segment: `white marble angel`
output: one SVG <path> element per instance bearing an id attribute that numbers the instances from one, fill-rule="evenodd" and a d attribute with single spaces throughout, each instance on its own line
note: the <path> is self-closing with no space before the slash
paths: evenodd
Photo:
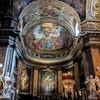
<path id="1" fill-rule="evenodd" d="M 90 77 L 87 77 L 87 79 L 86 84 L 87 82 L 89 86 L 89 90 L 90 96 L 89 94 L 88 99 L 97 99 L 97 95 L 99 95 L 98 91 L 97 91 L 96 87 L 97 85 L 100 89 L 100 86 L 99 79 L 96 75 L 94 79 L 93 76 L 93 75 L 90 75 Z"/>
<path id="2" fill-rule="evenodd" d="M 9 72 L 7 72 L 5 76 L 2 76 L 3 88 L 2 96 L 7 98 L 11 98 L 11 94 L 13 89 L 14 89 L 14 85 L 13 87 L 15 81 L 13 77 L 11 77 Z"/>

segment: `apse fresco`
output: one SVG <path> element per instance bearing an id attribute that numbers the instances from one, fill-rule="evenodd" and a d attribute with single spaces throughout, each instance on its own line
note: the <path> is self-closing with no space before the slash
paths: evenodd
<path id="1" fill-rule="evenodd" d="M 33 27 L 29 30 L 27 35 L 25 37 L 25 41 L 26 45 L 32 48 L 42 50 L 52 51 L 53 50 L 58 50 L 69 46 L 70 45 L 70 41 L 68 39 L 68 35 L 66 34 L 66 30 L 61 26 L 57 24 L 53 23 L 43 23 L 38 25 L 34 27 Z"/>

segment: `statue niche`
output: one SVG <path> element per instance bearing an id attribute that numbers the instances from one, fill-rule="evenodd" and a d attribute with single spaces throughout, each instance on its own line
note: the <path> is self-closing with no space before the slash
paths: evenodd
<path id="1" fill-rule="evenodd" d="M 22 71 L 21 76 L 21 91 L 25 92 L 28 91 L 29 85 L 29 78 L 28 73 L 26 68 L 25 67 Z"/>

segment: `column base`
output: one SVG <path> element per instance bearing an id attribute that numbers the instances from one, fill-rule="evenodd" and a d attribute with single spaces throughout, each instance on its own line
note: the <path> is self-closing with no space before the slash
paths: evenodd
<path id="1" fill-rule="evenodd" d="M 8 98 L 0 96 L 0 100 L 10 100 L 12 99 Z"/>

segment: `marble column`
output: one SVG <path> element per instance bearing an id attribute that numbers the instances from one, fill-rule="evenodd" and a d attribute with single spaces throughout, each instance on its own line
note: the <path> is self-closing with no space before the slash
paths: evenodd
<path id="1" fill-rule="evenodd" d="M 3 68 L 3 73 L 2 74 L 3 76 L 7 77 L 7 73 L 9 73 L 9 76 L 8 77 L 11 78 L 11 84 L 12 84 L 12 86 L 14 85 L 15 82 L 15 77 L 13 73 L 14 73 L 14 67 L 15 67 L 15 57 L 16 57 L 16 52 L 15 52 L 14 47 L 15 47 L 15 38 L 11 37 L 11 36 L 9 36 L 9 43 L 7 48 L 7 51 L 6 51 L 6 57 L 5 57 L 4 68 Z M 11 94 L 8 93 L 9 95 L 11 95 L 11 98 L 9 100 L 14 100 L 15 97 L 15 88 L 14 87 L 11 88 L 11 91 L 10 90 Z M 3 96 L 2 98 L 6 98 L 5 100 L 8 99 L 9 99 Z M 6 86 L 6 83 L 4 84 L 4 88 Z M 5 91 L 2 92 L 3 95 L 5 93 Z M 7 88 L 8 90 L 9 88 Z M 16 74 L 17 75 L 17 74 Z M 10 85 L 10 84 L 9 84 Z M 6 94 L 7 94 L 7 93 Z"/>
<path id="2" fill-rule="evenodd" d="M 37 96 L 38 88 L 38 70 L 34 70 L 34 74 L 33 79 L 34 77 L 33 82 L 33 96 Z"/>
<path id="3" fill-rule="evenodd" d="M 86 56 L 86 53 L 84 51 L 82 54 L 83 60 L 84 65 L 85 63 L 84 70 L 85 78 L 86 80 L 88 75 L 89 77 L 89 67 L 88 60 Z"/>
<path id="4" fill-rule="evenodd" d="M 79 74 L 79 70 L 78 66 L 79 68 L 77 61 L 74 65 L 74 71 L 75 79 L 75 83 L 77 91 L 81 90 L 80 89 L 80 83 Z"/>
<path id="5" fill-rule="evenodd" d="M 95 75 L 100 76 L 100 53 L 99 48 L 95 48 L 91 47 L 92 58 L 94 67 Z"/>
<path id="6" fill-rule="evenodd" d="M 62 95 L 63 90 L 62 77 L 62 70 L 58 70 L 58 94 Z"/>
<path id="7" fill-rule="evenodd" d="M 3 76 L 5 76 L 6 72 L 12 73 L 11 72 L 12 68 L 12 64 L 14 51 L 14 38 L 12 37 L 9 38 L 9 43 L 7 48 L 6 55 L 5 59 L 3 72 Z"/>

